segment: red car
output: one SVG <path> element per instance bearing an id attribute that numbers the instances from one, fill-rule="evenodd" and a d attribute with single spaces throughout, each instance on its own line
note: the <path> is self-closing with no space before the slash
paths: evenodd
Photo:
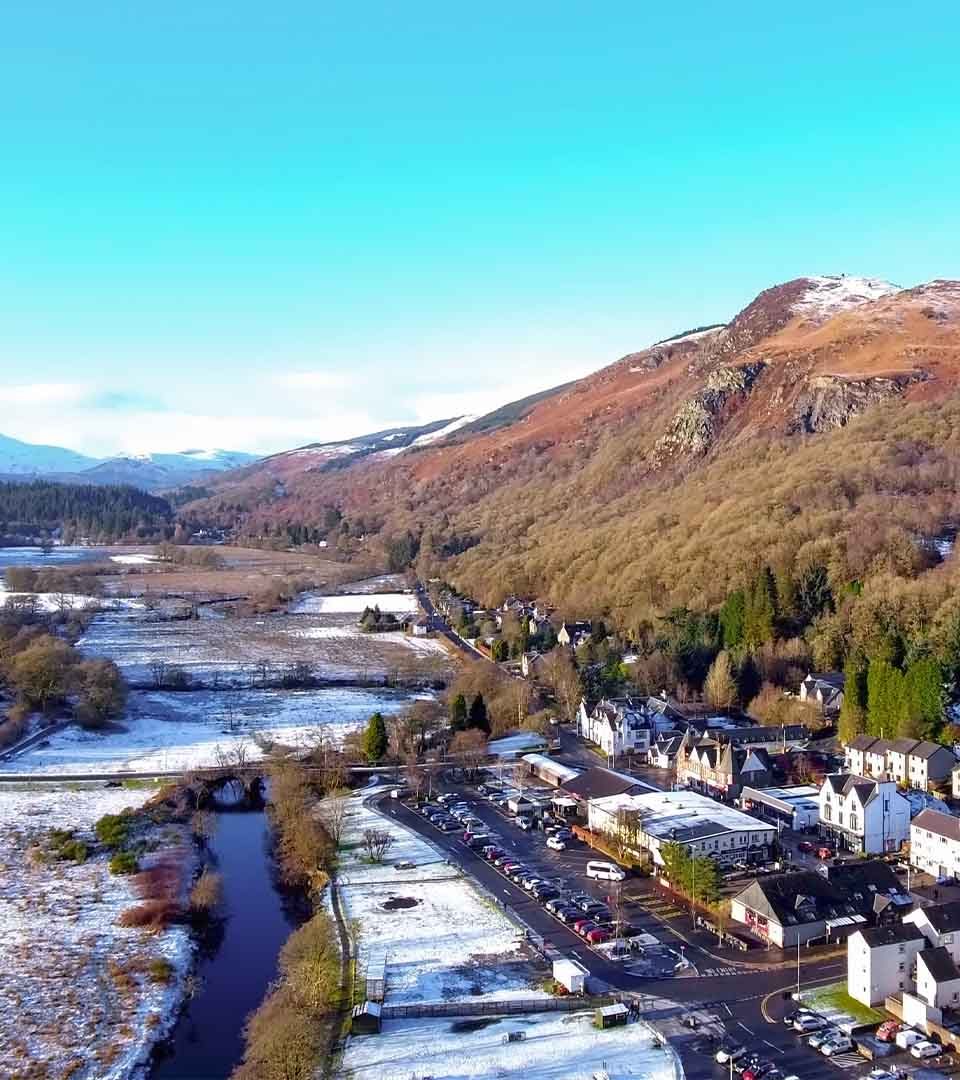
<path id="1" fill-rule="evenodd" d="M 801 852 L 808 853 L 813 851 L 813 843 L 807 840 L 803 840 L 798 845 L 798 850 Z"/>
<path id="2" fill-rule="evenodd" d="M 589 933 L 596 930 L 601 929 L 593 920 L 586 920 L 582 925 L 576 924 L 575 925 L 576 932 L 582 937 L 586 938 Z"/>
<path id="3" fill-rule="evenodd" d="M 584 917 L 574 921 L 571 925 L 574 930 L 579 934 L 583 927 L 592 926 L 596 925 L 592 919 Z"/>
<path id="4" fill-rule="evenodd" d="M 596 945 L 610 940 L 611 934 L 603 928 L 598 928 L 593 930 L 588 931 L 584 938 L 591 944 Z"/>
<path id="5" fill-rule="evenodd" d="M 900 1023 L 890 1020 L 881 1024 L 877 1030 L 876 1037 L 879 1041 L 886 1042 L 893 1042 L 897 1034 L 901 1029 Z"/>
<path id="6" fill-rule="evenodd" d="M 828 846 L 823 846 L 818 849 L 817 854 L 820 859 L 828 859 L 832 857 L 834 853 L 832 848 Z"/>

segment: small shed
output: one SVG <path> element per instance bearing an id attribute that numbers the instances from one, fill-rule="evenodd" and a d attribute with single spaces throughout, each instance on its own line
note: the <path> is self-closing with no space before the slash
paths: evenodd
<path id="1" fill-rule="evenodd" d="M 368 1001 L 377 1002 L 382 1002 L 385 996 L 386 982 L 386 952 L 378 950 L 367 955 L 362 966 L 364 970 L 365 996 Z"/>
<path id="2" fill-rule="evenodd" d="M 574 960 L 563 958 L 553 961 L 553 979 L 565 988 L 570 994 L 582 994 L 585 989 L 585 982 L 588 972 L 586 968 Z"/>
<path id="3" fill-rule="evenodd" d="M 603 1029 L 626 1025 L 629 1015 L 627 1007 L 623 1003 L 619 1003 L 598 1008 L 595 1013 L 595 1027 Z"/>
<path id="4" fill-rule="evenodd" d="M 379 1034 L 381 1030 L 381 1005 L 376 1002 L 366 1001 L 353 1007 L 352 1015 L 351 1032 L 356 1035 L 369 1034 Z"/>

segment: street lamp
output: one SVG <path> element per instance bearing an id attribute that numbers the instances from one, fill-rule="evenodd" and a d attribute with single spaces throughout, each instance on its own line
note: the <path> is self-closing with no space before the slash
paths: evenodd
<path id="1" fill-rule="evenodd" d="M 797 948 L 797 979 L 796 1000 L 800 1002 L 800 947 L 801 943 L 798 931 Z"/>

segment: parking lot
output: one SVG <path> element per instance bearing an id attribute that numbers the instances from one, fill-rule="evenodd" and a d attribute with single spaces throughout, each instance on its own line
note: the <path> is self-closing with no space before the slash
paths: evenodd
<path id="1" fill-rule="evenodd" d="M 460 802 L 459 812 L 464 821 L 451 828 L 448 818 L 440 817 L 438 831 L 457 844 L 470 848 L 464 837 L 478 831 L 490 834 L 483 846 L 498 848 L 494 854 L 476 845 L 471 849 L 505 881 L 524 890 L 553 922 L 577 933 L 583 945 L 609 961 L 615 961 L 624 972 L 643 978 L 668 978 L 686 965 L 681 945 L 674 940 L 665 943 L 662 923 L 653 901 L 649 908 L 631 896 L 630 879 L 621 886 L 614 882 L 593 880 L 585 875 L 588 861 L 609 861 L 567 832 L 562 851 L 548 845 L 549 835 L 539 828 L 521 829 L 511 812 L 492 801 L 473 786 L 446 786 L 442 796 L 449 809 Z M 428 822 L 426 814 L 442 812 L 442 806 L 435 801 L 416 811 Z M 591 925 L 577 925 L 589 916 Z M 503 895 L 510 897 L 512 890 L 503 888 Z"/>

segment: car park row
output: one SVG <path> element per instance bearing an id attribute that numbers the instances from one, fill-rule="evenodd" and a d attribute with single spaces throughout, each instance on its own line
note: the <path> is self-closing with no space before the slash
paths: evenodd
<path id="1" fill-rule="evenodd" d="M 419 812 L 437 829 L 445 833 L 459 833 L 464 844 L 479 854 L 504 876 L 544 906 L 545 910 L 559 922 L 571 929 L 591 945 L 596 946 L 615 939 L 628 939 L 640 932 L 615 914 L 608 905 L 590 894 L 573 890 L 567 882 L 543 876 L 506 849 L 487 825 L 477 817 L 459 795 L 448 793 L 418 807 Z M 577 841 L 572 831 L 559 822 L 548 822 L 544 829 L 547 847 L 560 852 Z M 600 861 L 592 861 L 587 864 L 586 876 L 602 880 L 622 880 L 624 874 L 615 865 Z M 506 798 L 485 790 L 482 784 L 478 794 L 506 812 Z M 513 823 L 526 832 L 533 827 L 532 819 L 516 816 Z"/>

